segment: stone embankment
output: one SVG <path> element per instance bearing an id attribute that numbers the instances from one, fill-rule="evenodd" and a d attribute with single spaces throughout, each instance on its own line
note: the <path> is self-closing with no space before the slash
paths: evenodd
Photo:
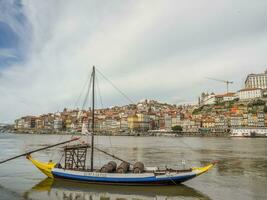
<path id="1" fill-rule="evenodd" d="M 111 136 L 149 136 L 168 137 L 229 137 L 231 133 L 221 132 L 210 132 L 206 133 L 196 132 L 170 132 L 172 131 L 166 132 L 159 131 L 147 132 L 111 132 L 106 131 L 102 132 L 96 132 L 96 135 Z M 16 130 L 12 129 L 14 130 L 9 130 L 7 131 L 11 133 L 22 134 L 48 134 L 67 135 L 81 135 L 81 132 L 65 131 L 45 130 L 36 130 L 30 129 Z"/>

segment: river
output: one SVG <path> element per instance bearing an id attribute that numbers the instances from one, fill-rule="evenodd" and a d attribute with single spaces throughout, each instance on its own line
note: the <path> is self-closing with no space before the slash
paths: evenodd
<path id="1" fill-rule="evenodd" d="M 171 167 L 183 167 L 184 160 L 186 166 L 202 166 L 212 161 L 217 160 L 218 164 L 209 172 L 193 179 L 181 185 L 174 186 L 148 187 L 105 186 L 84 184 L 64 181 L 52 181 L 48 179 L 32 165 L 29 161 L 24 158 L 20 158 L 0 165 L 0 199 L 41 199 L 74 200 L 125 200 L 130 199 L 134 200 L 149 199 L 219 199 L 219 200 L 232 199 L 239 200 L 266 199 L 267 177 L 267 138 L 229 138 L 195 137 L 153 137 L 99 136 L 95 137 L 96 145 L 101 148 L 129 161 L 143 161 L 146 166 Z M 70 138 L 70 136 L 8 134 L 0 134 L 0 160 L 34 149 L 59 142 Z M 50 159 L 56 161 L 60 160 L 62 153 L 60 147 L 52 149 L 48 149 L 44 151 L 35 153 L 32 156 L 42 161 L 47 161 Z M 99 167 L 110 159 L 101 153 L 96 153 L 95 158 L 95 166 Z"/>

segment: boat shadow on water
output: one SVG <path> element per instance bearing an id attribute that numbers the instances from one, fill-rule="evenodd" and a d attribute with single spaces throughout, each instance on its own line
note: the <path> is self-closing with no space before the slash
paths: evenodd
<path id="1" fill-rule="evenodd" d="M 24 199 L 36 199 L 42 198 L 62 200 L 108 200 L 147 199 L 196 199 L 209 200 L 210 198 L 206 195 L 192 188 L 182 184 L 175 186 L 156 186 L 151 187 L 133 186 L 125 186 L 99 185 L 82 183 L 78 182 L 46 178 L 37 184 L 28 191 L 24 193 Z"/>

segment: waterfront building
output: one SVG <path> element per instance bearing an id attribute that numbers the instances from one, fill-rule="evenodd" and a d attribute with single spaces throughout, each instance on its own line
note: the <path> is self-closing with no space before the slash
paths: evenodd
<path id="1" fill-rule="evenodd" d="M 200 121 L 188 119 L 183 119 L 185 120 L 181 120 L 181 125 L 183 129 L 184 132 L 197 132 L 199 129 L 201 125 L 201 122 Z"/>
<path id="2" fill-rule="evenodd" d="M 107 120 L 106 118 L 104 122 L 103 122 L 105 125 L 106 130 L 108 131 L 115 132 L 113 131 L 118 131 L 120 128 L 120 121 L 119 121 L 114 118 L 108 118 Z"/>
<path id="3" fill-rule="evenodd" d="M 267 127 L 267 113 L 264 113 L 264 126 Z"/>
<path id="4" fill-rule="evenodd" d="M 128 122 L 128 126 L 131 131 L 134 131 L 138 129 L 139 127 L 138 119 L 137 115 L 130 115 L 132 116 L 128 116 L 127 120 Z"/>
<path id="5" fill-rule="evenodd" d="M 248 116 L 247 123 L 248 121 L 248 126 L 251 127 L 257 127 L 258 125 L 258 119 L 257 114 L 255 114 L 249 113 Z"/>
<path id="6" fill-rule="evenodd" d="M 24 122 L 25 122 L 24 118 L 20 118 L 20 119 L 15 120 L 15 128 L 18 129 L 23 129 L 24 127 Z"/>
<path id="7" fill-rule="evenodd" d="M 71 116 L 68 115 L 65 121 L 65 126 L 66 130 L 71 130 L 72 128 L 72 120 Z"/>
<path id="8" fill-rule="evenodd" d="M 56 130 L 62 130 L 63 126 L 63 122 L 61 118 L 58 118 L 54 119 L 53 127 L 54 126 L 53 128 Z"/>
<path id="9" fill-rule="evenodd" d="M 128 121 L 126 116 L 125 116 L 121 118 L 120 121 L 120 130 L 124 131 L 128 130 L 129 126 L 128 128 Z"/>
<path id="10" fill-rule="evenodd" d="M 228 122 L 227 118 L 223 115 L 218 115 L 220 116 L 215 116 L 214 121 L 214 127 L 216 132 L 226 132 L 228 129 Z"/>
<path id="11" fill-rule="evenodd" d="M 35 121 L 36 127 L 38 129 L 44 129 L 44 120 L 43 116 L 38 116 L 40 117 L 37 117 Z"/>
<path id="12" fill-rule="evenodd" d="M 52 130 L 53 128 L 54 117 L 50 112 L 49 114 L 43 115 L 42 115 L 44 122 L 44 129 L 47 129 Z"/>
<path id="13" fill-rule="evenodd" d="M 153 130 L 158 130 L 160 127 L 160 116 L 159 116 L 155 114 L 151 114 L 149 115 L 150 117 L 150 128 L 148 129 Z"/>
<path id="14" fill-rule="evenodd" d="M 165 115 L 164 118 L 164 122 L 165 130 L 171 130 L 172 126 L 172 119 L 170 115 Z"/>
<path id="15" fill-rule="evenodd" d="M 262 97 L 262 89 L 258 88 L 248 88 L 246 89 L 242 89 L 237 92 L 237 93 L 239 100 L 247 100 L 251 99 L 260 98 Z"/>
<path id="16" fill-rule="evenodd" d="M 256 74 L 249 74 L 246 79 L 245 82 L 245 88 L 247 89 L 258 88 L 263 89 L 267 89 L 267 71 L 266 69 L 264 73 Z"/>
<path id="17" fill-rule="evenodd" d="M 202 126 L 203 128 L 207 128 L 211 129 L 214 128 L 215 124 L 215 122 L 213 118 L 206 118 L 202 120 Z"/>
<path id="18" fill-rule="evenodd" d="M 265 120 L 265 117 L 263 112 L 258 112 L 257 115 L 257 127 L 264 127 L 265 126 L 265 122 L 264 124 Z"/>
<path id="19" fill-rule="evenodd" d="M 137 114 L 139 126 L 139 130 L 144 131 L 150 130 L 149 129 L 150 119 L 149 115 L 143 114 L 144 113 L 139 113 Z"/>
<path id="20" fill-rule="evenodd" d="M 231 116 L 230 117 L 230 126 L 233 127 L 241 127 L 242 125 L 243 120 L 243 116 L 241 115 L 233 115 Z"/>
<path id="21" fill-rule="evenodd" d="M 246 113 L 247 114 L 242 114 L 243 118 L 242 125 L 243 127 L 247 127 L 248 125 L 248 114 Z"/>
<path id="22" fill-rule="evenodd" d="M 184 118 L 184 115 L 180 113 L 178 114 L 177 114 L 171 118 L 172 127 L 175 126 L 181 126 L 181 122 Z"/>
<path id="23" fill-rule="evenodd" d="M 18 129 L 31 129 L 35 128 L 35 126 L 36 122 L 35 124 L 36 117 L 32 116 L 27 116 L 23 117 L 17 121 L 17 125 Z"/>

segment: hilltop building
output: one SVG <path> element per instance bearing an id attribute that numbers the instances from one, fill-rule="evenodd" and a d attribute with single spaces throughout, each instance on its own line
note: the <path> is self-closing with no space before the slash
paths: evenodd
<path id="1" fill-rule="evenodd" d="M 239 99 L 242 100 L 246 100 L 250 99 L 261 98 L 262 96 L 262 89 L 258 88 L 245 88 L 247 89 L 242 89 L 237 92 L 238 96 Z"/>
<path id="2" fill-rule="evenodd" d="M 202 93 L 200 99 L 200 105 L 212 105 L 216 103 L 223 102 L 231 101 L 237 98 L 236 93 L 231 92 L 223 94 L 217 94 L 216 96 L 216 94 L 212 92 L 211 94 L 207 93 Z"/>
<path id="3" fill-rule="evenodd" d="M 246 79 L 245 82 L 245 88 L 248 89 L 254 88 L 267 89 L 267 71 L 266 69 L 264 73 L 256 74 L 249 74 Z"/>

